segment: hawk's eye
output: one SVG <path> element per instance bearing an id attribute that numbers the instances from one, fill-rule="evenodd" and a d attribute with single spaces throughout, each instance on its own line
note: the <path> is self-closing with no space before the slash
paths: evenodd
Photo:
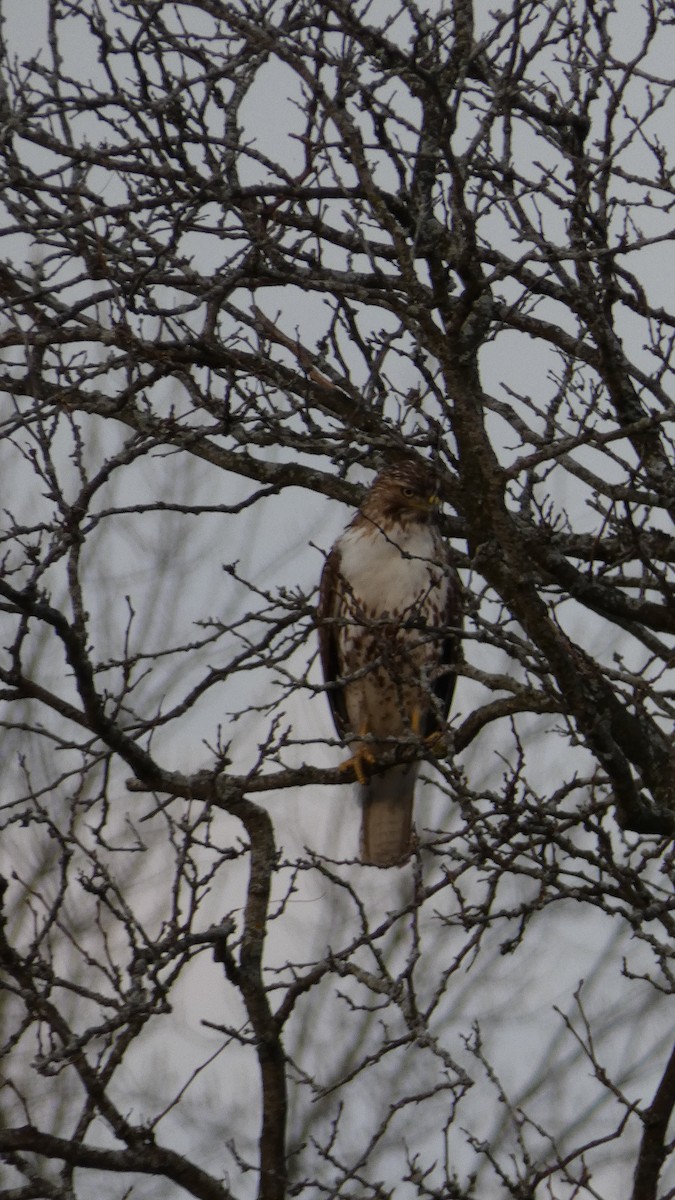
<path id="1" fill-rule="evenodd" d="M 415 492 L 413 488 L 402 488 L 402 494 L 404 497 L 409 499 L 415 497 Z"/>

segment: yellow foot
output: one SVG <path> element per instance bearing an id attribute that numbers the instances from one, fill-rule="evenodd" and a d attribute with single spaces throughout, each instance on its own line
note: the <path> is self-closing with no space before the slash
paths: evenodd
<path id="1" fill-rule="evenodd" d="M 339 770 L 342 772 L 352 770 L 359 784 L 363 785 L 367 782 L 368 774 L 367 767 L 376 762 L 376 757 L 368 746 L 361 746 L 353 756 L 340 765 Z"/>
<path id="2" fill-rule="evenodd" d="M 447 731 L 444 727 L 443 729 L 437 730 L 423 738 L 424 743 L 429 752 L 439 757 L 444 757 L 448 754 L 449 746 L 447 735 Z M 417 736 L 422 736 L 423 718 L 422 710 L 416 706 L 413 710 L 410 721 L 412 732 Z"/>

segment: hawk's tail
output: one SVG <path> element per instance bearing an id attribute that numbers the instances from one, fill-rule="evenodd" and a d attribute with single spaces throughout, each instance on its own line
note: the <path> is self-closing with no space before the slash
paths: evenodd
<path id="1" fill-rule="evenodd" d="M 410 857 L 412 838 L 412 818 L 414 793 L 417 770 L 416 764 L 392 766 L 382 774 L 373 777 L 360 789 L 362 805 L 361 862 L 382 867 L 403 864 Z"/>

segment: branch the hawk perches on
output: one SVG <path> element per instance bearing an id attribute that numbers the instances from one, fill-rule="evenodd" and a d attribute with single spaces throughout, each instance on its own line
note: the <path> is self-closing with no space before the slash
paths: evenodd
<path id="1" fill-rule="evenodd" d="M 461 617 L 461 586 L 438 526 L 438 485 L 431 468 L 420 461 L 405 460 L 383 471 L 374 481 L 358 511 L 329 554 L 322 573 L 318 611 L 320 652 L 325 681 L 333 685 L 328 692 L 338 736 L 349 741 L 354 755 L 350 760 L 362 790 L 361 861 L 382 867 L 406 862 L 411 852 L 413 801 L 418 762 L 397 763 L 375 775 L 369 772 L 378 757 L 401 741 L 429 738 L 443 729 L 457 677 L 453 668 L 457 655 Z"/>

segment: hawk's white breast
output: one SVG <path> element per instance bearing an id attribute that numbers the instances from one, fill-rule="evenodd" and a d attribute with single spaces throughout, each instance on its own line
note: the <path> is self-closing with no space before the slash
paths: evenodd
<path id="1" fill-rule="evenodd" d="M 443 563 L 439 559 L 439 544 L 434 532 L 427 525 L 416 523 L 404 526 L 395 525 L 385 533 L 374 525 L 366 524 L 348 528 L 337 543 L 340 554 L 340 573 L 354 593 L 363 609 L 374 615 L 404 611 L 437 588 L 443 593 L 447 586 L 442 573 Z"/>

